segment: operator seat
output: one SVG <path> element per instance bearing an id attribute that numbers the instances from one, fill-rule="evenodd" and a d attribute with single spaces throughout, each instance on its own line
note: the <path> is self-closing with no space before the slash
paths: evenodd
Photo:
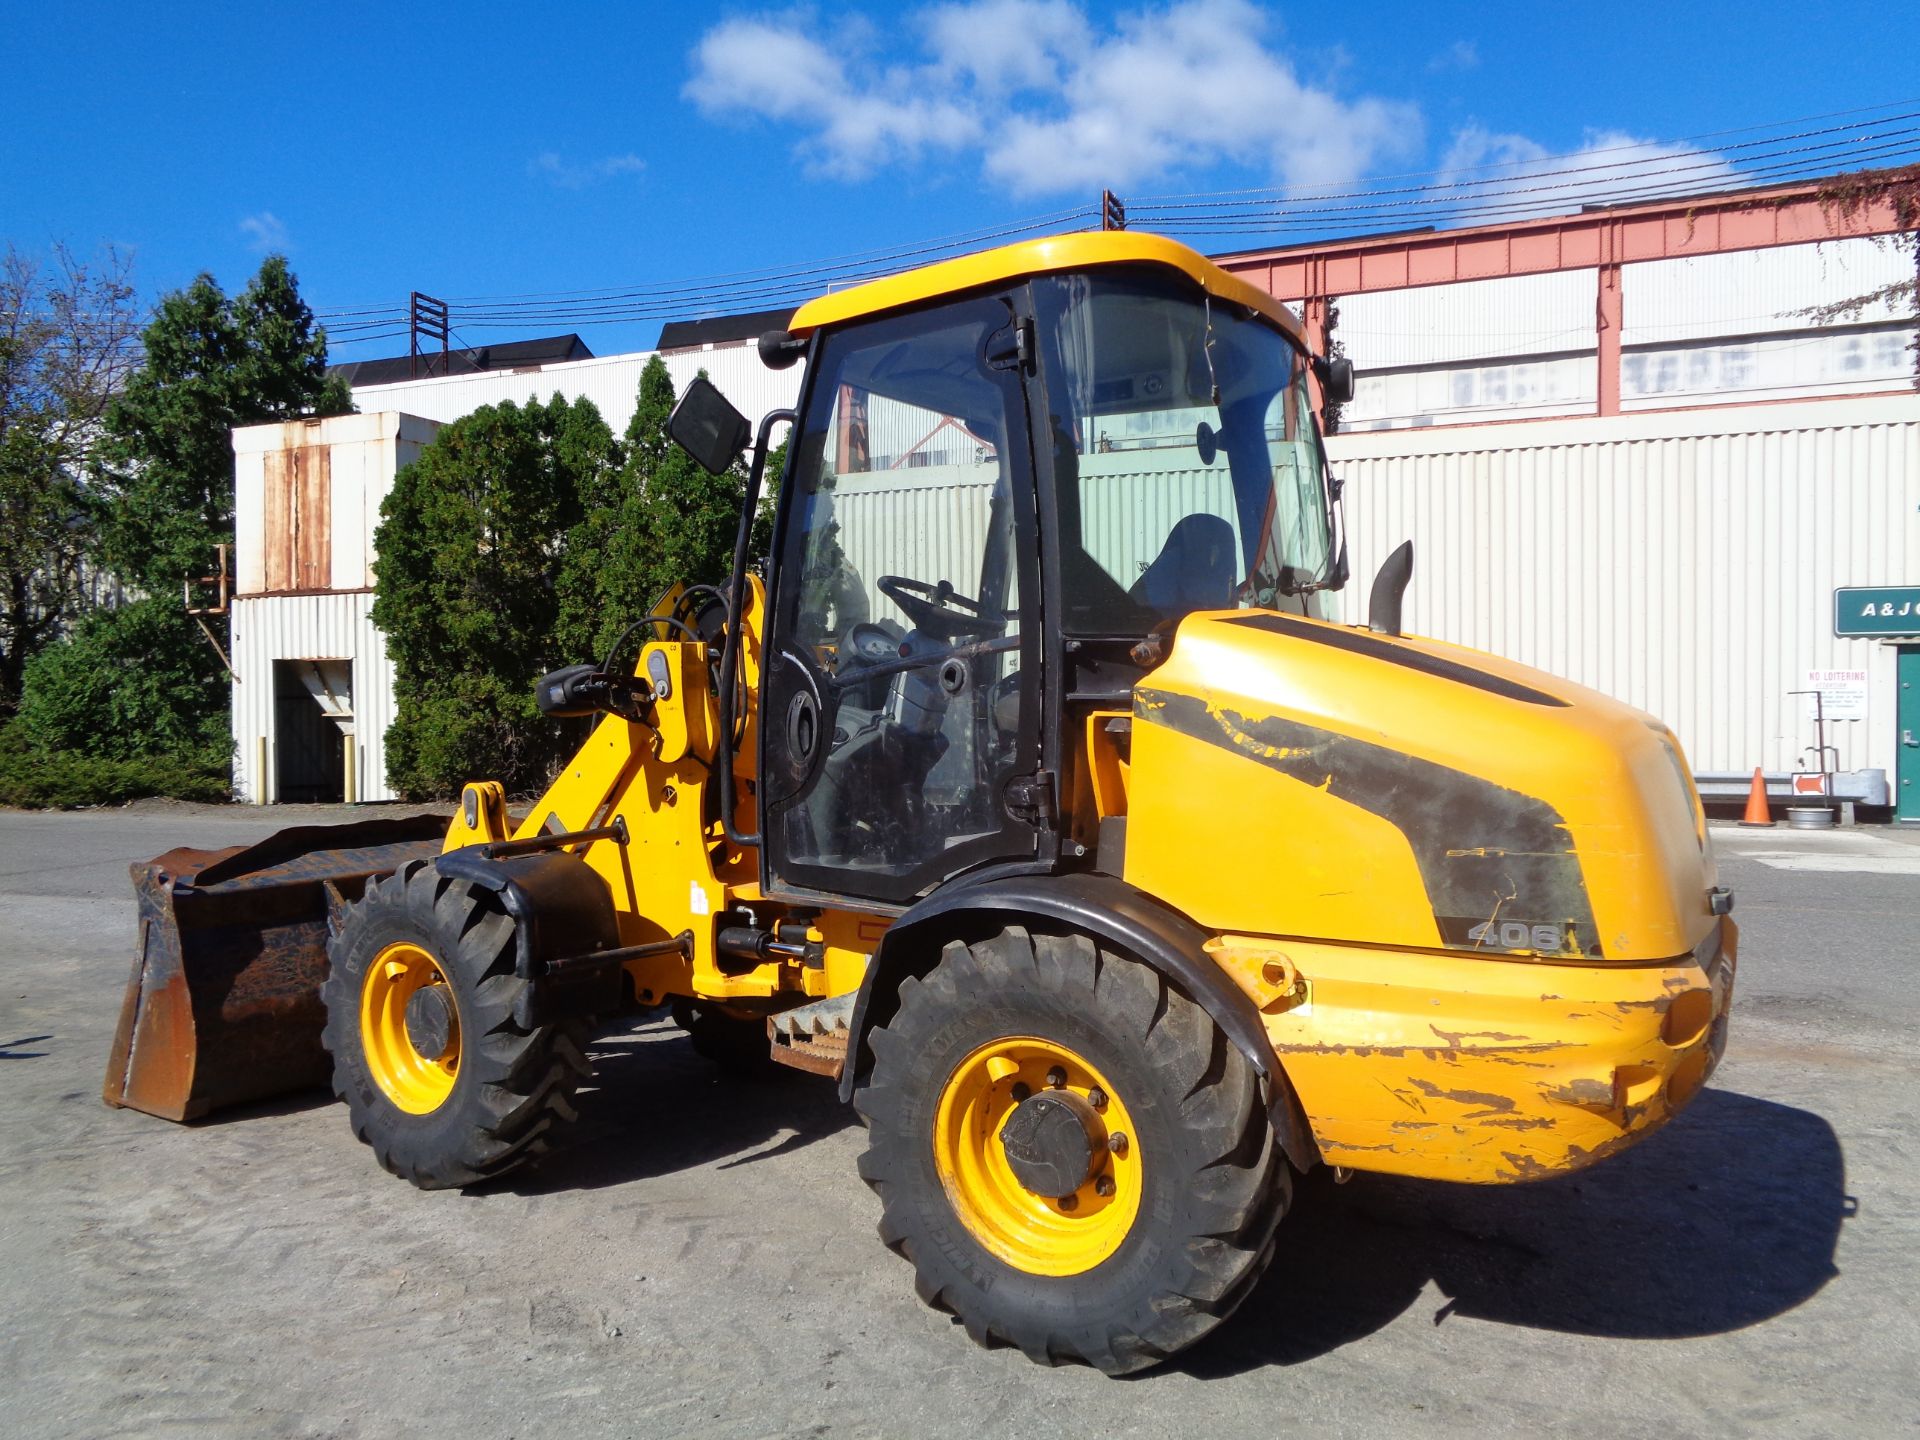
<path id="1" fill-rule="evenodd" d="M 1185 516 L 1173 526 L 1158 556 L 1128 591 L 1132 599 L 1172 619 L 1196 610 L 1230 608 L 1233 604 L 1238 571 L 1236 538 L 1231 524 L 1221 517 L 1203 512 Z"/>

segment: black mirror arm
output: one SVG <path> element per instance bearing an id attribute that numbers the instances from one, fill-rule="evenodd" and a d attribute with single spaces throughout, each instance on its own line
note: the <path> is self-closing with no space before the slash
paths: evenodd
<path id="1" fill-rule="evenodd" d="M 728 842 L 743 847 L 757 847 L 762 840 L 759 831 L 741 832 L 733 824 L 734 799 L 733 770 L 736 723 L 735 706 L 739 657 L 748 584 L 748 555 L 773 425 L 780 423 L 794 424 L 798 413 L 791 409 L 771 411 L 762 419 L 757 433 L 737 534 L 730 581 L 727 627 L 721 654 L 718 703 L 719 721 L 715 782 L 719 794 L 721 823 Z"/>

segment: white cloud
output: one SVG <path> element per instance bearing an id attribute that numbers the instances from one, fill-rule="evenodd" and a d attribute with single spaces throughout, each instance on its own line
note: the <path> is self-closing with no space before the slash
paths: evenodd
<path id="1" fill-rule="evenodd" d="M 926 37 L 926 46 L 940 70 L 973 85 L 983 99 L 1026 89 L 1047 89 L 1059 84 L 1065 57 L 1087 39 L 1088 21 L 1068 0 L 975 0 L 971 3 L 941 3 L 921 13 L 919 20 Z"/>
<path id="2" fill-rule="evenodd" d="M 597 160 L 581 162 L 567 160 L 557 152 L 547 151 L 536 156 L 528 165 L 528 173 L 562 189 L 580 189 L 599 181 L 643 172 L 647 163 L 640 157 L 631 153 L 608 156 Z"/>
<path id="3" fill-rule="evenodd" d="M 1741 176 L 1724 157 L 1692 146 L 1641 139 L 1617 130 L 1587 130 L 1579 148 L 1569 153 L 1555 153 L 1524 135 L 1493 133 L 1475 124 L 1457 132 L 1442 162 L 1442 182 L 1467 187 L 1462 193 L 1476 201 L 1505 201 L 1500 219 L 1570 212 L 1589 202 L 1624 200 L 1719 189 L 1743 182 Z"/>
<path id="4" fill-rule="evenodd" d="M 1454 42 L 1428 60 L 1426 68 L 1429 73 L 1465 72 L 1477 68 L 1480 62 L 1475 41 L 1462 39 Z"/>
<path id="5" fill-rule="evenodd" d="M 246 239 L 248 248 L 259 254 L 284 253 L 291 247 L 286 225 L 270 211 L 262 211 L 242 219 L 237 227 Z"/>
<path id="6" fill-rule="evenodd" d="M 888 163 L 916 159 L 928 149 L 951 150 L 973 143 L 980 134 L 980 122 L 968 109 L 943 97 L 927 70 L 877 64 L 871 27 L 860 17 L 840 17 L 820 25 L 811 15 L 727 20 L 705 34 L 694 52 L 695 72 L 684 91 L 707 114 L 745 113 L 798 126 L 812 133 L 799 149 L 815 171 L 846 179 L 861 179 Z M 856 60 L 861 79 L 854 79 L 841 56 Z"/>
<path id="7" fill-rule="evenodd" d="M 1421 121 L 1413 105 L 1372 98 L 1347 99 L 1302 79 L 1293 62 L 1269 43 L 1269 19 L 1248 0 L 1176 0 L 1164 9 L 1132 11 L 1105 27 L 1068 0 L 959 0 L 919 11 L 909 28 L 922 38 L 923 59 L 886 64 L 865 21 L 794 14 L 724 21 L 701 39 L 685 94 L 711 116 L 754 116 L 801 128 L 800 155 L 815 172 L 854 179 L 931 154 L 979 153 L 985 175 L 1022 195 L 1128 186 L 1226 162 L 1247 166 L 1287 186 L 1349 182 L 1379 160 L 1417 149 Z"/>

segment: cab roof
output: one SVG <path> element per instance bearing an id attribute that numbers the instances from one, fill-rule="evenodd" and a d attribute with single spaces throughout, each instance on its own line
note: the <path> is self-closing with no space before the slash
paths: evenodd
<path id="1" fill-rule="evenodd" d="M 788 331 L 796 335 L 932 301 L 946 296 L 1040 274 L 1062 273 L 1115 264 L 1149 264 L 1172 268 L 1187 276 L 1212 296 L 1250 308 L 1268 318 L 1304 349 L 1307 341 L 1299 321 L 1279 300 L 1229 273 L 1189 247 L 1157 235 L 1130 231 L 1072 233 L 1021 242 L 937 263 L 824 295 L 804 304 L 789 320 Z"/>

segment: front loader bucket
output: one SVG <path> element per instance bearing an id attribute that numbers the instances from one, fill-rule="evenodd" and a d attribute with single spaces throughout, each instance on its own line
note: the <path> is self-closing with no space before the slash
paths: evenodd
<path id="1" fill-rule="evenodd" d="M 329 919 L 360 896 L 369 880 L 389 874 L 410 860 L 438 855 L 447 824 L 441 817 L 423 816 L 286 829 L 255 845 L 216 850 L 177 849 L 131 869 L 140 921 L 139 946 L 108 1065 L 104 1091 L 105 1102 L 182 1122 L 221 1108 L 327 1083 L 331 1065 L 320 1041 L 325 1016 L 319 990 L 327 971 Z"/>

